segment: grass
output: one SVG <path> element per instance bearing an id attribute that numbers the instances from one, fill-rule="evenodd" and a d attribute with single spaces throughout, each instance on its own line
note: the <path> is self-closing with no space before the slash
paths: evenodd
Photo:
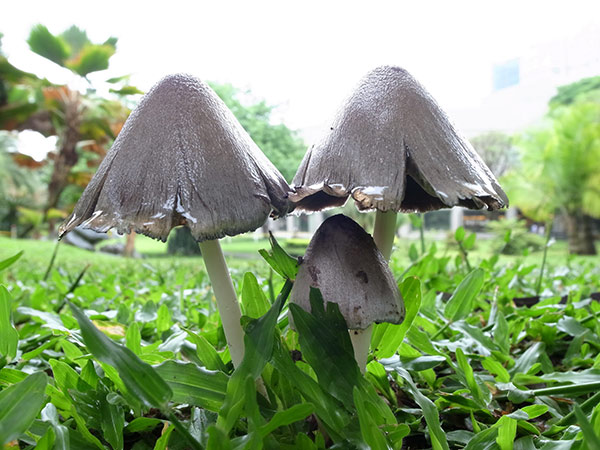
<path id="1" fill-rule="evenodd" d="M 542 252 L 516 256 L 497 255 L 493 240 L 461 241 L 473 271 L 469 271 L 455 241 L 428 243 L 427 253 L 420 253 L 416 241 L 398 241 L 391 265 L 403 295 L 408 315 L 403 325 L 376 325 L 366 374 L 362 377 L 348 349 L 349 339 L 343 319 L 333 307 L 310 313 L 285 305 L 288 283 L 255 254 L 268 243 L 245 236 L 222 241 L 246 315 L 247 359 L 234 372 L 201 258 L 162 257 L 163 244 L 138 237 L 136 249 L 147 257 L 133 260 L 61 245 L 52 271 L 44 278 L 55 243 L 0 238 L 0 281 L 7 289 L 0 288 L 0 444 L 14 448 L 108 448 L 119 449 L 256 448 L 309 449 L 334 448 L 413 449 L 508 449 L 597 448 L 600 437 L 600 304 L 591 297 L 600 290 L 600 269 L 597 258 L 567 257 L 564 242 L 550 248 L 548 269 L 542 281 L 542 296 L 530 306 L 521 306 L 521 298 L 535 295 Z M 274 266 L 285 262 L 288 271 L 296 262 L 275 249 Z M 260 375 L 268 397 L 256 394 L 255 381 Z M 1 262 L 21 251 L 23 256 L 5 268 Z M 288 326 L 288 314 L 294 314 L 295 331 Z M 3 413 L 16 408 L 18 414 Z"/>

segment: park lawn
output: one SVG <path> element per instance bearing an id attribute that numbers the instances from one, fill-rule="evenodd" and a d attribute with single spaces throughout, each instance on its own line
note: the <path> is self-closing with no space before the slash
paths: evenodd
<path id="1" fill-rule="evenodd" d="M 18 438 L 22 448 L 62 443 L 62 448 L 161 448 L 237 448 L 237 444 L 254 439 L 258 448 L 319 449 L 337 444 L 336 448 L 363 448 L 510 449 L 514 443 L 523 449 L 588 448 L 598 439 L 600 418 L 600 305 L 591 298 L 600 290 L 600 269 L 597 258 L 567 258 L 564 243 L 551 247 L 550 263 L 538 289 L 541 253 L 498 257 L 492 241 L 478 240 L 468 252 L 469 265 L 451 240 L 434 243 L 426 238 L 427 252 L 420 252 L 420 241 L 398 240 L 391 267 L 400 285 L 407 311 L 406 325 L 377 324 L 366 376 L 362 377 L 351 354 L 348 333 L 339 312 L 332 308 L 311 314 L 292 310 L 297 329 L 290 329 L 284 303 L 287 283 L 253 252 L 260 243 L 242 236 L 231 248 L 248 253 L 227 253 L 233 280 L 241 299 L 253 358 L 233 372 L 211 287 L 200 258 L 157 256 L 143 238 L 139 250 L 147 244 L 148 258 L 129 259 L 61 245 L 52 270 L 45 276 L 55 242 L 0 238 L 0 262 L 22 250 L 25 254 L 8 267 L 0 267 L 0 283 L 7 287 L 0 298 L 10 308 L 0 308 L 0 383 L 0 438 Z M 261 374 L 269 399 L 257 396 L 253 378 Z M 537 289 L 543 294 L 538 303 L 524 308 L 518 298 L 535 296 Z M 16 407 L 21 414 L 1 415 L 2 407 Z"/>

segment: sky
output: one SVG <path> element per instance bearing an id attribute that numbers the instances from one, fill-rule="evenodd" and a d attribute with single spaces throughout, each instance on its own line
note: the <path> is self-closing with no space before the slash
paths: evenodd
<path id="1" fill-rule="evenodd" d="M 3 50 L 16 67 L 43 75 L 56 82 L 65 82 L 65 71 L 29 52 L 25 41 L 32 26 L 40 22 L 57 34 L 74 24 L 87 31 L 93 42 L 101 42 L 113 35 L 119 39 L 116 55 L 112 58 L 110 71 L 96 74 L 95 79 L 102 80 L 116 75 L 131 74 L 133 83 L 145 91 L 167 73 L 186 72 L 205 80 L 231 83 L 276 106 L 276 119 L 295 129 L 308 129 L 327 125 L 338 107 L 363 75 L 379 65 L 390 64 L 405 67 L 430 91 L 445 110 L 477 107 L 491 91 L 491 68 L 493 64 L 513 58 L 529 46 L 567 36 L 590 24 L 600 25 L 600 4 L 597 0 L 545 1 L 482 0 L 474 1 L 392 1 L 374 0 L 367 2 L 339 1 L 179 1 L 104 1 L 31 0 L 4 4 L 0 18 L 0 32 L 4 33 Z"/>

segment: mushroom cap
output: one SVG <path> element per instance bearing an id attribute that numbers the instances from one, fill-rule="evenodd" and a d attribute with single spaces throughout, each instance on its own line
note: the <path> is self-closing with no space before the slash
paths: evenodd
<path id="1" fill-rule="evenodd" d="M 254 230 L 262 225 L 271 211 L 273 216 L 285 215 L 291 207 L 287 197 L 291 189 L 283 177 L 264 155 L 223 102 L 207 84 L 189 75 L 178 74 L 164 77 L 146 94 L 127 120 L 122 130 L 77 204 L 72 214 L 59 229 L 59 238 L 79 225 L 99 231 L 105 232 L 114 227 L 120 232 L 134 231 L 165 241 L 173 226 L 187 225 L 197 241 L 209 240 Z"/>
<path id="2" fill-rule="evenodd" d="M 296 193 L 290 195 L 297 208 L 312 211 L 343 205 L 351 195 L 360 210 L 427 211 L 459 205 L 474 209 L 498 209 L 508 205 L 508 199 L 491 172 L 467 140 L 460 135 L 433 98 L 407 71 L 398 67 L 384 66 L 375 69 L 366 75 L 338 113 L 330 130 L 319 143 L 308 150 L 293 180 Z"/>
<path id="3" fill-rule="evenodd" d="M 346 322 L 349 329 L 364 329 L 373 323 L 388 322 L 397 324 L 403 321 L 405 314 L 404 304 L 396 282 L 386 261 L 378 249 L 372 237 L 353 220 L 341 214 L 330 217 L 324 221 L 314 234 L 304 256 L 290 295 L 290 301 L 310 312 L 309 296 L 311 287 L 320 289 L 324 300 L 337 304 Z"/>

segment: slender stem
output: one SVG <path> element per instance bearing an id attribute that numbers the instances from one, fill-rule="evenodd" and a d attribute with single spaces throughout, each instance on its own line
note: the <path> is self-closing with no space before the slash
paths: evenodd
<path id="1" fill-rule="evenodd" d="M 379 250 L 388 262 L 391 255 L 396 231 L 397 213 L 393 211 L 385 212 L 377 211 L 373 235 L 374 240 Z M 350 336 L 354 349 L 355 359 L 362 373 L 366 373 L 365 372 L 373 326 L 371 325 L 363 330 L 350 330 Z"/>
<path id="2" fill-rule="evenodd" d="M 551 233 L 553 222 L 553 220 L 549 220 L 546 224 L 546 238 L 543 252 L 543 256 L 542 263 L 536 289 L 536 295 L 539 296 L 541 291 L 541 287 L 546 263 L 547 255 L 549 244 L 551 237 Z"/>
<path id="3" fill-rule="evenodd" d="M 472 267 L 468 259 L 468 253 L 464 247 L 462 243 L 463 242 L 458 241 L 458 245 L 462 255 L 468 271 L 470 272 L 472 271 Z"/>
<path id="4" fill-rule="evenodd" d="M 397 213 L 393 211 L 385 212 L 377 211 L 376 216 L 373 235 L 374 240 L 378 248 L 386 260 L 389 261 L 392 251 L 396 229 Z"/>
<path id="5" fill-rule="evenodd" d="M 224 331 L 231 357 L 234 367 L 238 367 L 243 358 L 244 352 L 244 334 L 240 323 L 241 317 L 241 312 L 236 293 L 218 240 L 212 240 L 199 243 L 204 261 L 213 289 L 223 326 Z"/>
<path id="6" fill-rule="evenodd" d="M 421 252 L 422 255 L 424 255 L 426 250 L 424 234 L 424 215 L 423 213 L 419 213 L 420 221 L 419 232 L 420 232 Z"/>
<path id="7" fill-rule="evenodd" d="M 365 374 L 373 327 L 372 323 L 366 329 L 348 330 L 353 347 L 356 361 L 362 374 Z"/>
<path id="8" fill-rule="evenodd" d="M 44 275 L 43 280 L 45 281 L 47 280 L 50 273 L 55 262 L 60 242 L 58 239 L 54 247 L 53 253 L 46 271 Z"/>

